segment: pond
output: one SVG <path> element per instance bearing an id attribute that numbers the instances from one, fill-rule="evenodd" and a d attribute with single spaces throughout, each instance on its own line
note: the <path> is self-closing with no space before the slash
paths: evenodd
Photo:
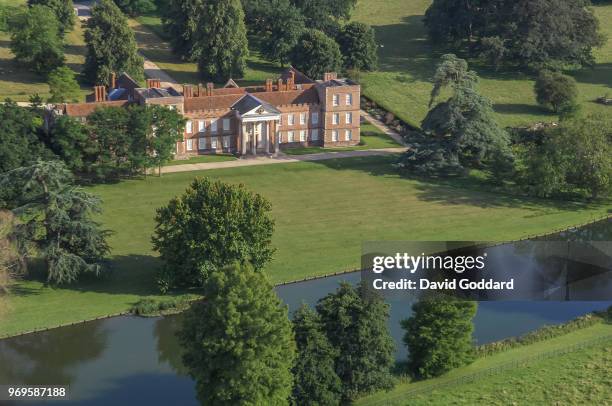
<path id="1" fill-rule="evenodd" d="M 70 385 L 71 402 L 59 401 L 63 404 L 70 403 L 82 405 L 140 404 L 155 405 L 197 405 L 194 382 L 188 376 L 181 362 L 180 349 L 175 333 L 180 327 L 181 315 L 155 318 L 143 318 L 128 316 L 95 321 L 7 339 L 0 340 L 0 384 Z M 474 340 L 480 344 L 522 334 L 547 324 L 561 323 L 591 311 L 607 308 L 612 302 L 523 302 L 502 301 L 498 302 L 481 302 L 475 320 Z M 335 290 L 341 280 L 357 283 L 361 274 L 354 273 L 276 287 L 279 296 L 288 304 L 291 312 L 303 302 L 313 304 L 324 295 Z M 396 343 L 396 359 L 405 359 L 406 351 L 401 342 L 402 332 L 398 322 L 410 315 L 410 302 L 388 299 L 391 306 L 389 326 Z M 612 240 L 612 221 L 607 221 L 578 230 L 581 235 L 598 240 Z M 39 401 L 27 402 L 19 400 L 19 404 L 44 404 Z M 577 237 L 575 232 L 561 236 L 570 239 Z"/>

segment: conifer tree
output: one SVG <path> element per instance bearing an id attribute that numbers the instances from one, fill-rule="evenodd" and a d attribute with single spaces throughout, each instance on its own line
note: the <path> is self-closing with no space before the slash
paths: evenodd
<path id="1" fill-rule="evenodd" d="M 247 39 L 244 13 L 240 0 L 203 0 L 197 11 L 199 17 L 193 39 L 193 45 L 191 51 L 192 57 L 197 58 L 199 72 L 202 78 L 219 82 L 232 78 L 238 78 L 242 77 L 246 68 L 246 59 L 248 55 L 248 43 Z"/>
<path id="2" fill-rule="evenodd" d="M 297 348 L 297 358 L 293 368 L 294 384 L 292 399 L 295 405 L 336 405 L 340 404 L 341 382 L 335 371 L 334 364 L 336 352 L 325 335 L 320 318 L 317 313 L 304 303 L 293 315 L 293 326 Z"/>
<path id="3" fill-rule="evenodd" d="M 91 84 L 109 85 L 111 74 L 115 72 L 125 72 L 138 81 L 144 78 L 143 58 L 137 52 L 137 47 L 133 30 L 129 27 L 127 18 L 115 4 L 112 0 L 99 0 L 92 8 L 91 18 L 87 22 L 87 28 L 85 32 L 85 39 L 87 46 L 87 51 L 84 74 Z"/>
<path id="4" fill-rule="evenodd" d="M 278 297 L 264 274 L 249 267 L 233 265 L 212 274 L 205 285 L 203 294 L 207 300 L 195 304 L 187 311 L 179 337 L 184 349 L 184 362 L 195 381 L 197 396 L 201 403 L 207 405 L 287 405 L 293 382 L 291 371 L 295 355 L 295 345 L 286 307 Z"/>

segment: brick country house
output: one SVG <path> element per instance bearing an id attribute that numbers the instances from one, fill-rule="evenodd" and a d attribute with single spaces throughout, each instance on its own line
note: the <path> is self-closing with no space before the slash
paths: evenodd
<path id="1" fill-rule="evenodd" d="M 163 87 L 159 80 L 148 78 L 146 88 L 142 88 L 126 74 L 111 78 L 111 87 L 97 86 L 86 103 L 66 104 L 59 106 L 58 113 L 84 119 L 97 108 L 107 106 L 125 106 L 136 103 L 141 105 L 154 104 L 164 105 L 179 111 L 187 119 L 183 140 L 176 143 L 176 157 L 183 158 L 202 154 L 229 153 L 245 156 L 262 154 L 269 155 L 288 147 L 309 146 L 321 146 L 325 147 L 355 145 L 360 142 L 360 86 L 349 79 L 339 79 L 335 73 L 326 73 L 321 80 L 312 80 L 293 68 L 289 68 L 276 81 L 269 79 L 259 86 L 240 87 L 231 79 L 223 88 L 215 88 L 211 82 L 205 86 L 184 85 L 180 91 L 173 87 Z"/>

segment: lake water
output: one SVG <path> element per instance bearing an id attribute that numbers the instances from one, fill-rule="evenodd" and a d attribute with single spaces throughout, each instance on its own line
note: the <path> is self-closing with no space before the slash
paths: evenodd
<path id="1" fill-rule="evenodd" d="M 167 405 L 197 405 L 193 382 L 187 375 L 181 362 L 180 348 L 174 333 L 180 328 L 181 315 L 158 318 L 143 318 L 128 316 L 96 321 L 8 339 L 0 340 L 0 384 L 70 385 L 71 402 L 62 401 L 45 403 L 92 405 L 122 405 L 126 404 Z M 547 324 L 561 323 L 591 311 L 607 308 L 612 302 L 505 302 L 481 302 L 475 320 L 474 340 L 478 343 L 484 343 L 522 334 Z M 324 295 L 334 290 L 342 279 L 355 284 L 361 276 L 355 273 L 277 287 L 278 294 L 293 310 L 303 302 L 313 304 Z M 389 300 L 391 311 L 389 326 L 397 345 L 396 358 L 406 358 L 406 351 L 401 342 L 402 332 L 398 322 L 410 315 L 410 302 Z M 591 239 L 612 240 L 612 221 L 608 221 L 562 236 L 571 239 L 581 235 Z M 44 404 L 39 401 L 28 402 L 20 401 L 13 404 Z"/>

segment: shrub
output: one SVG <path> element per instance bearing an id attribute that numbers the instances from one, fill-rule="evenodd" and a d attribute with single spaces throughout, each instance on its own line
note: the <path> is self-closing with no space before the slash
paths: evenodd
<path id="1" fill-rule="evenodd" d="M 575 108 L 578 94 L 576 81 L 571 77 L 558 72 L 541 71 L 535 83 L 534 90 L 538 103 L 556 113 L 560 113 L 569 111 Z"/>

